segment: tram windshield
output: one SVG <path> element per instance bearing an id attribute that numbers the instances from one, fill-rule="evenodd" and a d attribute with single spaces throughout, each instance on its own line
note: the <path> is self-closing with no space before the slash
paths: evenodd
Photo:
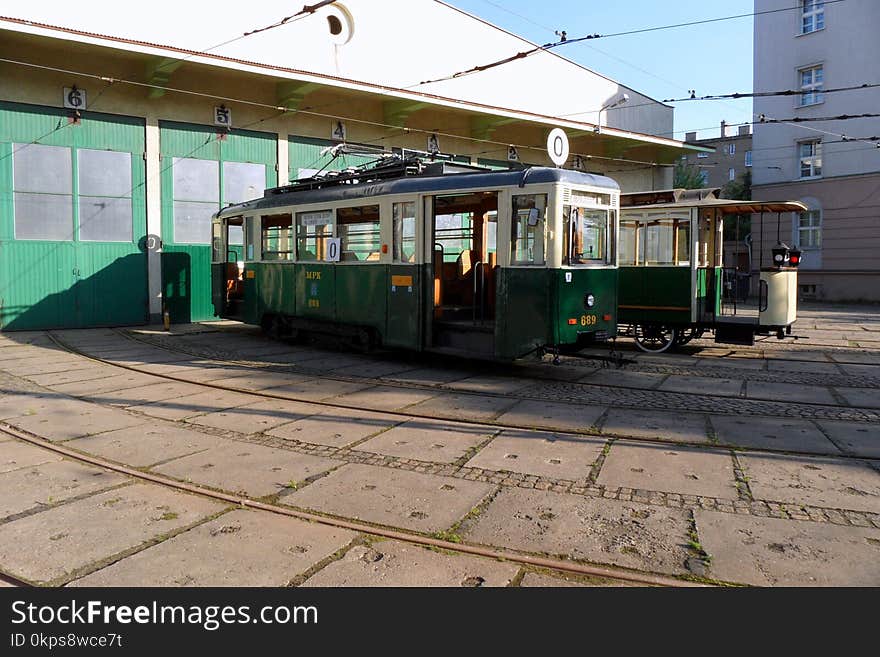
<path id="1" fill-rule="evenodd" d="M 610 212 L 606 210 L 565 205 L 563 210 L 564 232 L 565 237 L 564 256 L 564 264 L 568 265 L 591 264 L 605 263 L 610 261 L 610 243 L 611 221 Z"/>

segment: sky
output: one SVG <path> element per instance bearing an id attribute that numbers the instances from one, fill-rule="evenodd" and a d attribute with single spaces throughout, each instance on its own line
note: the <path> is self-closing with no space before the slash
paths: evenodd
<path id="1" fill-rule="evenodd" d="M 699 96 L 752 91 L 753 78 L 753 19 L 749 17 L 627 36 L 602 38 L 554 48 L 557 53 L 657 100 L 685 98 L 691 89 Z M 591 34 L 606 34 L 753 13 L 754 0 L 618 0 L 614 2 L 600 0 L 445 0 L 449 4 L 539 44 L 558 41 L 555 31 L 565 30 L 569 39 Z M 719 137 L 721 120 L 734 124 L 752 120 L 752 103 L 750 99 L 669 103 L 675 107 L 674 138 L 684 140 L 685 132 L 698 131 L 698 138 Z M 499 58 L 513 53 L 499 53 Z"/>

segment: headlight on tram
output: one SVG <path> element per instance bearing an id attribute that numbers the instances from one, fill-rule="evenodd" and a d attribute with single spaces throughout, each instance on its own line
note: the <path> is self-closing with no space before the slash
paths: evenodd
<path id="1" fill-rule="evenodd" d="M 584 301 L 586 308 L 592 308 L 595 304 L 595 298 L 593 294 L 589 293 L 585 295 Z"/>

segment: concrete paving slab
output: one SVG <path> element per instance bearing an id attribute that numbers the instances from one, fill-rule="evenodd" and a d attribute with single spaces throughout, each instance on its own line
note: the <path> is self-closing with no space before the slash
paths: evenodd
<path id="1" fill-rule="evenodd" d="M 880 365 L 880 353 L 869 353 L 844 351 L 842 352 L 830 352 L 829 357 L 836 362 L 855 364 Z"/>
<path id="2" fill-rule="evenodd" d="M 69 499 L 103 490 L 123 483 L 127 480 L 123 475 L 69 461 L 57 460 L 20 469 L 0 475 L 0 518 L 4 518 L 30 510 L 44 510 L 50 506 Z"/>
<path id="3" fill-rule="evenodd" d="M 859 422 L 819 421 L 818 424 L 834 443 L 840 446 L 846 451 L 851 454 L 868 458 L 880 458 L 880 431 L 874 424 Z"/>
<path id="4" fill-rule="evenodd" d="M 880 389 L 842 387 L 838 386 L 834 389 L 848 402 L 850 406 L 858 408 L 880 408 Z"/>
<path id="5" fill-rule="evenodd" d="M 307 381 L 276 387 L 271 390 L 271 393 L 306 401 L 316 401 L 325 400 L 358 391 L 373 388 L 372 384 L 366 383 L 356 383 L 327 379 L 317 378 Z"/>
<path id="6" fill-rule="evenodd" d="M 368 465 L 348 464 L 286 498 L 287 503 L 300 507 L 389 526 L 424 532 L 435 532 L 448 529 L 487 497 L 496 487 L 484 483 Z"/>
<path id="7" fill-rule="evenodd" d="M 739 459 L 749 480 L 749 486 L 755 499 L 779 502 L 795 505 L 811 505 L 830 508 L 880 513 L 880 473 L 865 462 L 852 459 L 837 459 L 829 457 L 786 456 L 747 453 L 739 455 Z"/>
<path id="8" fill-rule="evenodd" d="M 396 374 L 408 372 L 415 369 L 412 365 L 398 362 L 387 362 L 377 361 L 354 364 L 333 369 L 333 373 L 343 376 L 370 378 L 379 378 L 392 376 Z"/>
<path id="9" fill-rule="evenodd" d="M 387 375 L 383 378 L 396 381 L 426 385 L 439 385 L 462 379 L 468 377 L 471 373 L 465 370 L 456 370 L 433 368 L 420 368 L 398 373 Z"/>
<path id="10" fill-rule="evenodd" d="M 212 379 L 211 384 L 225 387 L 257 391 L 282 386 L 307 383 L 315 378 L 301 375 L 258 370 L 250 374 L 228 378 Z"/>
<path id="11" fill-rule="evenodd" d="M 668 446 L 620 441 L 613 445 L 603 464 L 597 483 L 612 488 L 622 487 L 645 490 L 732 499 L 737 499 L 733 463 L 730 452 L 709 449 L 684 447 L 674 448 Z"/>
<path id="12" fill-rule="evenodd" d="M 797 451 L 821 454 L 835 454 L 840 452 L 810 421 L 796 419 L 757 417 L 712 416 L 710 420 L 719 442 L 743 447 Z"/>
<path id="13" fill-rule="evenodd" d="M 788 372 L 805 373 L 828 374 L 837 375 L 841 372 L 836 364 L 827 362 L 816 362 L 794 361 L 784 359 L 774 358 L 768 361 L 768 370 L 772 372 Z"/>
<path id="14" fill-rule="evenodd" d="M 60 456 L 50 451 L 22 442 L 9 440 L 0 445 L 0 473 L 4 473 L 49 462 L 62 460 Z"/>
<path id="15" fill-rule="evenodd" d="M 586 480 L 593 464 L 598 458 L 606 444 L 606 440 L 544 432 L 506 429 L 475 456 L 467 462 L 467 466 L 499 471 L 507 471 L 573 481 Z"/>
<path id="16" fill-rule="evenodd" d="M 340 461 L 257 445 L 230 441 L 217 447 L 175 460 L 153 468 L 157 472 L 201 485 L 254 497 L 262 497 L 283 492 L 301 484 L 304 480 L 327 471 L 339 465 Z"/>
<path id="17" fill-rule="evenodd" d="M 605 587 L 612 586 L 616 587 L 627 586 L 619 581 L 606 580 L 600 579 L 579 579 L 569 576 L 554 576 L 530 572 L 525 574 L 520 584 L 521 587 L 530 588 L 537 588 L 590 587 L 600 586 Z"/>
<path id="18" fill-rule="evenodd" d="M 514 398 L 469 394 L 442 393 L 432 398 L 414 405 L 406 410 L 447 419 L 465 419 L 481 421 L 492 420 L 511 408 L 518 400 Z"/>
<path id="19" fill-rule="evenodd" d="M 497 422 L 515 425 L 527 428 L 544 428 L 564 431 L 568 430 L 581 431 L 588 430 L 595 425 L 605 411 L 607 407 L 576 404 L 568 404 L 529 400 L 524 400 L 518 402 L 507 411 L 497 417 Z"/>
<path id="20" fill-rule="evenodd" d="M 18 364 L 13 368 L 15 375 L 25 377 L 65 372 L 84 369 L 87 370 L 96 367 L 94 362 L 75 356 L 67 358 L 57 356 L 50 359 L 34 359 Z"/>
<path id="21" fill-rule="evenodd" d="M 200 497 L 176 492 L 156 485 L 136 484 L 100 494 L 0 525 L 0 565 L 6 572 L 35 583 L 43 584 L 71 576 L 85 567 L 96 567 L 102 561 L 191 524 L 223 509 L 223 505 Z M 40 548 L 23 550 L 24 545 Z"/>
<path id="22" fill-rule="evenodd" d="M 810 522 L 729 514 L 698 509 L 695 513 L 697 529 L 701 545 L 712 557 L 710 568 L 711 576 L 721 580 L 761 586 L 880 586 L 880 530 Z"/>
<path id="23" fill-rule="evenodd" d="M 8 418 L 6 421 L 10 424 L 52 441 L 62 441 L 123 428 L 139 426 L 145 424 L 144 418 L 118 410 L 82 401 L 60 399 L 56 399 L 44 407 L 38 408 L 29 415 Z"/>
<path id="24" fill-rule="evenodd" d="M 766 361 L 756 357 L 715 357 L 701 356 L 695 359 L 704 367 L 721 368 L 727 368 L 733 370 L 739 370 L 756 371 L 765 369 Z"/>
<path id="25" fill-rule="evenodd" d="M 398 410 L 435 397 L 438 393 L 424 390 L 401 388 L 390 386 L 371 386 L 357 391 L 335 397 L 332 401 L 342 404 L 363 407 L 378 410 Z"/>
<path id="26" fill-rule="evenodd" d="M 743 383 L 742 379 L 705 377 L 686 375 L 670 375 L 657 389 L 663 391 L 698 394 L 708 394 L 735 397 L 739 397 Z"/>
<path id="27" fill-rule="evenodd" d="M 244 366 L 221 366 L 207 361 L 202 363 L 197 367 L 174 374 L 178 377 L 187 381 L 200 382 L 212 382 L 215 380 L 232 378 L 249 375 L 254 372 L 251 368 Z"/>
<path id="28" fill-rule="evenodd" d="M 421 419 L 413 419 L 380 434 L 357 446 L 357 450 L 415 460 L 444 463 L 453 463 L 462 457 L 471 449 L 484 442 L 498 430 L 494 428 Z"/>
<path id="29" fill-rule="evenodd" d="M 72 404 L 80 404 L 84 403 L 56 393 L 48 392 L 37 392 L 11 391 L 0 397 L 0 420 L 25 415 L 32 415 L 50 408 L 61 402 Z"/>
<path id="30" fill-rule="evenodd" d="M 295 401 L 273 400 L 266 400 L 195 417 L 187 421 L 194 424 L 247 434 L 258 433 L 314 414 L 323 408 Z"/>
<path id="31" fill-rule="evenodd" d="M 461 533 L 469 541 L 538 553 L 544 553 L 597 563 L 607 563 L 647 571 L 669 573 L 686 573 L 685 564 L 689 556 L 687 547 L 689 526 L 687 512 L 683 510 L 521 488 L 504 488 L 477 520 L 466 522 Z"/>
<path id="32" fill-rule="evenodd" d="M 704 415 L 689 413 L 618 408 L 612 408 L 609 412 L 606 420 L 602 427 L 602 433 L 611 435 L 654 438 L 671 441 L 708 442 L 706 421 Z"/>
<path id="33" fill-rule="evenodd" d="M 97 403 L 125 407 L 169 399 L 176 399 L 198 393 L 205 390 L 193 384 L 164 381 L 138 387 L 96 393 L 82 398 Z"/>
<path id="34" fill-rule="evenodd" d="M 184 397 L 128 407 L 129 410 L 151 416 L 172 420 L 180 420 L 248 404 L 254 402 L 255 397 L 246 394 L 217 390 L 208 390 L 201 393 Z"/>
<path id="35" fill-rule="evenodd" d="M 266 431 L 268 435 L 304 443 L 341 447 L 348 445 L 380 432 L 403 421 L 402 417 L 378 413 L 356 410 L 328 408 L 324 407 L 321 412 L 297 421 L 275 427 Z"/>
<path id="36" fill-rule="evenodd" d="M 350 543 L 358 535 L 352 532 L 259 511 L 235 510 L 194 528 L 71 583 L 73 587 L 88 586 L 110 587 L 235 586 L 283 587 L 296 577 Z"/>
<path id="37" fill-rule="evenodd" d="M 514 377 L 494 376 L 485 376 L 481 375 L 468 377 L 448 383 L 445 387 L 452 390 L 462 390 L 478 392 L 483 392 L 495 394 L 507 394 L 530 387 L 533 383 L 527 380 L 519 379 Z"/>
<path id="38" fill-rule="evenodd" d="M 746 385 L 746 397 L 752 399 L 761 399 L 785 402 L 801 402 L 837 405 L 837 401 L 828 388 L 817 386 L 807 386 L 796 384 L 769 382 L 761 382 L 749 381 Z"/>
<path id="39" fill-rule="evenodd" d="M 876 365 L 864 365 L 842 364 L 838 366 L 847 374 L 855 376 L 861 376 L 880 379 L 880 368 Z"/>
<path id="40" fill-rule="evenodd" d="M 191 359 L 188 359 L 173 363 L 151 363 L 140 366 L 139 369 L 146 372 L 161 375 L 166 375 L 177 376 L 199 367 L 199 366 L 193 363 Z"/>
<path id="41" fill-rule="evenodd" d="M 162 423 L 156 423 L 118 430 L 69 441 L 68 446 L 84 452 L 113 460 L 134 467 L 144 467 L 206 450 L 225 444 L 225 440 L 184 428 Z"/>
<path id="42" fill-rule="evenodd" d="M 605 383 L 610 384 L 616 387 L 636 387 L 640 388 L 653 389 L 658 387 L 668 375 L 659 373 L 643 372 L 614 371 L 610 375 L 607 370 L 594 370 L 593 372 L 578 380 L 587 383 Z"/>
<path id="43" fill-rule="evenodd" d="M 339 560 L 331 563 L 308 579 L 302 586 L 309 587 L 493 587 L 508 586 L 518 572 L 518 567 L 508 563 L 466 555 L 434 551 L 418 546 L 390 540 L 373 543 L 367 546 L 355 546 Z"/>
<path id="44" fill-rule="evenodd" d="M 152 376 L 133 372 L 118 374 L 101 378 L 48 386 L 54 391 L 64 394 L 76 396 L 86 396 L 104 392 L 144 386 L 163 381 Z"/>
<path id="45" fill-rule="evenodd" d="M 86 367 L 76 368 L 66 368 L 62 371 L 26 376 L 31 381 L 42 386 L 53 386 L 76 382 L 106 378 L 118 374 L 120 370 L 111 366 L 98 364 L 90 361 L 85 361 L 89 365 Z"/>

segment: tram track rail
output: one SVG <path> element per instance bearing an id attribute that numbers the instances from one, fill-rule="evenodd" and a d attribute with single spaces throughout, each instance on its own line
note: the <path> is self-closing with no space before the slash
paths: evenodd
<path id="1" fill-rule="evenodd" d="M 578 561 L 568 561 L 470 543 L 454 542 L 438 538 L 306 511 L 292 507 L 212 489 L 134 468 L 60 445 L 44 438 L 0 421 L 0 432 L 15 439 L 52 452 L 65 458 L 117 473 L 135 479 L 242 508 L 261 511 L 376 537 L 400 541 L 419 546 L 514 563 L 518 565 L 606 580 L 659 587 L 702 587 L 716 584 L 711 582 L 667 576 L 615 567 L 589 564 Z M 11 575 L 0 573 L 0 579 L 16 586 L 33 586 Z"/>
<path id="2" fill-rule="evenodd" d="M 269 390 L 257 390 L 217 384 L 210 381 L 195 381 L 169 373 L 156 373 L 122 363 L 118 363 L 88 354 L 66 343 L 53 334 L 48 333 L 52 341 L 60 348 L 89 360 L 129 371 L 147 375 L 161 379 L 226 392 L 231 392 L 256 398 L 300 403 L 346 411 L 359 411 L 382 414 L 407 420 L 444 421 L 464 425 L 523 431 L 550 432 L 562 436 L 585 436 L 607 440 L 623 440 L 654 445 L 690 447 L 705 449 L 724 449 L 785 456 L 809 457 L 822 456 L 845 460 L 854 460 L 880 464 L 880 457 L 861 456 L 847 453 L 842 450 L 837 453 L 800 452 L 791 450 L 765 447 L 750 447 L 718 441 L 711 442 L 686 440 L 668 440 L 597 431 L 591 427 L 581 429 L 554 427 L 539 425 L 528 426 L 511 422 L 503 422 L 496 419 L 483 419 L 460 417 L 450 417 L 429 413 L 421 413 L 411 409 L 391 410 L 327 399 L 317 400 L 273 393 Z M 466 394 L 484 396 L 509 397 L 505 395 L 453 390 L 455 394 Z M 401 385 L 396 387 L 410 389 L 414 386 Z M 227 361 L 218 361 L 222 363 L 248 365 Z M 379 379 L 378 385 L 387 385 Z M 428 387 L 433 391 L 444 390 Z"/>

